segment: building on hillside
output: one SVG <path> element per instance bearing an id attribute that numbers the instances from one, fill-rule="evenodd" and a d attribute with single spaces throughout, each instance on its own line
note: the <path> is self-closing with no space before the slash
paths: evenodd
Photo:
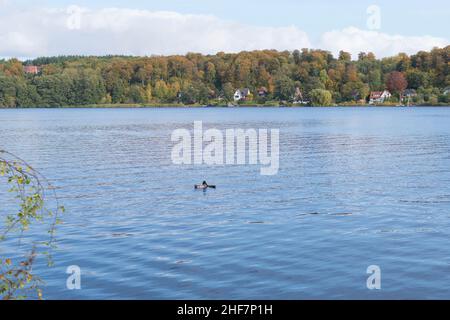
<path id="1" fill-rule="evenodd" d="M 35 75 L 40 73 L 41 69 L 40 67 L 32 65 L 26 65 L 28 66 L 24 66 L 24 72 L 27 74 L 35 74 Z"/>
<path id="2" fill-rule="evenodd" d="M 268 93 L 268 91 L 266 87 L 260 87 L 257 92 L 258 96 L 259 97 L 263 97 L 261 98 L 267 97 Z"/>
<path id="3" fill-rule="evenodd" d="M 298 87 L 296 87 L 293 99 L 293 103 L 298 104 L 303 104 L 308 103 L 308 102 L 304 100 L 303 94 L 300 88 Z"/>
<path id="4" fill-rule="evenodd" d="M 450 87 L 446 87 L 443 91 L 443 94 L 446 95 L 450 94 Z"/>
<path id="5" fill-rule="evenodd" d="M 417 96 L 417 94 L 416 90 L 412 89 L 407 89 L 403 91 L 402 96 L 405 98 L 411 98 Z"/>
<path id="6" fill-rule="evenodd" d="M 243 88 L 245 89 L 237 89 L 234 95 L 234 101 L 236 102 L 246 100 L 247 98 L 250 94 L 250 90 L 247 88 Z"/>
<path id="7" fill-rule="evenodd" d="M 403 91 L 402 95 L 405 97 L 412 97 L 417 96 L 417 93 L 415 89 L 407 89 Z"/>
<path id="8" fill-rule="evenodd" d="M 386 100 L 392 97 L 392 95 L 389 91 L 385 90 L 383 91 L 374 91 L 370 93 L 369 104 L 373 104 L 382 103 Z"/>
<path id="9" fill-rule="evenodd" d="M 417 94 L 416 90 L 412 89 L 405 89 L 402 93 L 402 101 L 407 104 L 405 105 L 409 105 L 411 104 L 411 100 L 412 98 L 417 96 Z"/>

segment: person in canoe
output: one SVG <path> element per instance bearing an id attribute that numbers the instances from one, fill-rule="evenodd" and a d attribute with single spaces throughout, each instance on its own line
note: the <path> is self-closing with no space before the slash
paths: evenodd
<path id="1" fill-rule="evenodd" d="M 202 184 L 195 185 L 195 189 L 201 189 L 205 190 L 206 189 L 211 188 L 215 189 L 217 187 L 214 185 L 210 185 L 205 181 L 204 180 Z"/>

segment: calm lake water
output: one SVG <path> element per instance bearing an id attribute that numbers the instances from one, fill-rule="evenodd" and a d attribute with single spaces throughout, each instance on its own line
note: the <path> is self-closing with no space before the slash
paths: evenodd
<path id="1" fill-rule="evenodd" d="M 24 158 L 57 186 L 57 192 L 67 211 L 58 230 L 58 249 L 54 250 L 55 267 L 48 269 L 41 259 L 35 269 L 45 281 L 44 296 L 51 299 L 324 299 L 450 298 L 450 108 L 264 108 L 204 108 L 200 109 L 68 109 L 0 110 L 0 147 Z M 260 176 L 260 166 L 179 166 L 171 163 L 171 132 L 179 128 L 192 129 L 194 120 L 202 120 L 205 128 L 280 128 L 280 170 L 276 176 Z M 82 289 L 74 292 L 66 289 L 66 267 L 77 264 L 82 270 Z M 366 268 L 371 265 L 379 265 L 382 275 L 382 290 L 368 290 Z M 215 190 L 193 191 L 193 185 L 205 179 L 219 187 Z M 0 192 L 0 211 L 8 209 L 5 191 Z"/>

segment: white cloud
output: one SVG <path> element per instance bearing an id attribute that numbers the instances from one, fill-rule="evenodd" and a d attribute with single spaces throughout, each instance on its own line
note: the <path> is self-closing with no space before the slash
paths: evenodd
<path id="1" fill-rule="evenodd" d="M 414 54 L 421 50 L 429 50 L 435 47 L 444 47 L 450 43 L 445 39 L 428 36 L 411 36 L 391 35 L 376 31 L 362 30 L 355 27 L 349 27 L 342 30 L 336 30 L 324 33 L 321 38 L 320 47 L 329 50 L 335 54 L 342 50 L 350 52 L 354 59 L 359 52 L 373 52 L 378 57 L 392 56 L 402 52 L 409 54 Z"/>
<path id="2" fill-rule="evenodd" d="M 99 55 L 114 54 L 137 55 L 168 54 L 184 54 L 188 52 L 215 53 L 219 51 L 236 52 L 243 50 L 268 49 L 289 50 L 314 47 L 329 50 L 335 53 L 342 49 L 356 54 L 361 51 L 372 51 L 380 57 L 396 54 L 400 52 L 414 53 L 420 50 L 430 49 L 434 46 L 444 46 L 448 44 L 448 40 L 431 37 L 413 37 L 395 36 L 373 31 L 365 31 L 352 27 L 337 31 L 323 33 L 320 43 L 315 44 L 311 43 L 307 33 L 294 26 L 286 27 L 260 27 L 225 20 L 209 15 L 182 14 L 174 12 L 111 8 L 97 9 L 90 9 L 73 6 L 61 9 L 30 8 L 23 10 L 18 10 L 8 5 L 6 10 L 0 10 L 0 56 L 9 57 L 30 57 L 56 55 Z"/>
<path id="3" fill-rule="evenodd" d="M 101 55 L 110 54 L 147 55 L 156 54 L 171 54 L 192 52 L 215 53 L 219 51 L 234 52 L 243 50 L 268 49 L 291 50 L 297 48 L 310 47 L 311 44 L 306 33 L 295 27 L 259 27 L 223 20 L 213 16 L 204 15 L 181 14 L 174 12 L 156 11 L 109 8 L 94 10 L 83 9 L 73 6 L 66 9 L 41 9 L 34 11 L 16 12 L 0 17 L 0 56 L 31 56 L 73 54 Z"/>

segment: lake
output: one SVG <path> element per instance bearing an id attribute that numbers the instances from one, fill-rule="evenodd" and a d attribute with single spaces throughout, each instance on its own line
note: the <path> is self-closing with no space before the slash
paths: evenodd
<path id="1" fill-rule="evenodd" d="M 67 211 L 57 233 L 58 247 L 54 252 L 55 267 L 45 268 L 45 261 L 37 261 L 36 272 L 45 280 L 44 297 L 51 299 L 391 299 L 450 299 L 450 108 L 364 108 L 258 108 L 58 109 L 0 110 L 0 147 L 22 157 L 51 181 Z M 171 132 L 180 128 L 191 130 L 195 120 L 202 120 L 204 128 L 276 128 L 280 130 L 280 161 L 278 175 L 266 176 L 260 175 L 260 165 L 174 165 L 171 160 Z M 82 290 L 66 290 L 66 267 L 77 264 L 82 270 Z M 366 285 L 367 269 L 371 264 L 381 268 L 381 290 L 369 290 Z M 217 190 L 195 191 L 193 185 L 204 180 L 217 185 Z M 0 211 L 10 209 L 3 187 L 0 193 Z"/>

